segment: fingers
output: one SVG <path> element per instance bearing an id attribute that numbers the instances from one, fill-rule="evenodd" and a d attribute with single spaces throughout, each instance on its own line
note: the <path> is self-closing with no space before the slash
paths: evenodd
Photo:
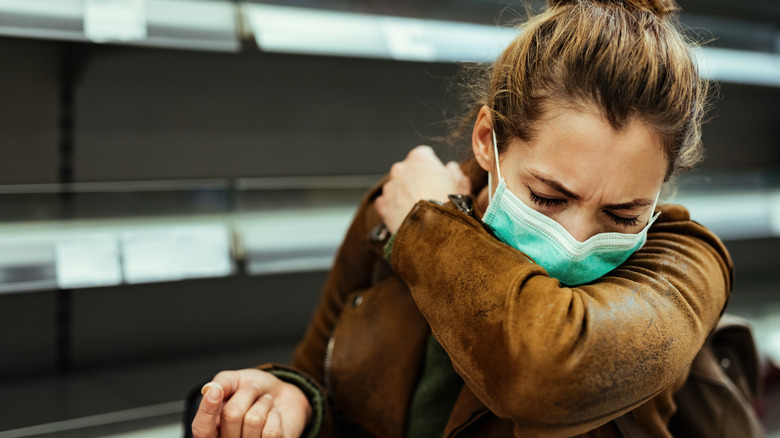
<path id="1" fill-rule="evenodd" d="M 419 145 L 411 150 L 408 154 L 406 159 L 413 160 L 427 160 L 434 159 L 440 162 L 435 152 L 432 147 L 425 145 Z"/>
<path id="2" fill-rule="evenodd" d="M 458 163 L 454 161 L 449 161 L 445 166 L 450 173 L 455 177 L 463 176 L 463 174 Z"/>
<path id="3" fill-rule="evenodd" d="M 201 391 L 204 396 L 192 425 L 193 435 L 197 438 L 217 438 L 260 437 L 265 436 L 282 437 L 282 421 L 279 411 L 270 414 L 275 405 L 275 396 L 281 392 L 283 397 L 285 385 L 273 375 L 257 369 L 246 369 L 234 371 L 223 371 L 216 375 L 213 380 L 205 385 Z M 304 408 L 303 417 L 308 418 Z M 286 400 L 291 397 L 287 396 L 282 398 Z M 294 435 L 296 431 L 292 431 L 290 436 Z M 290 424 L 298 424 L 294 420 Z M 308 408 L 308 399 L 305 404 Z"/>
<path id="4" fill-rule="evenodd" d="M 245 417 L 256 402 L 268 405 L 269 410 L 271 405 L 267 398 L 259 397 L 261 395 L 255 387 L 247 385 L 239 388 L 222 409 L 220 428 L 221 436 L 230 438 L 233 437 L 240 437 L 244 426 Z M 262 420 L 264 423 L 264 419 L 252 418 L 254 425 L 249 425 L 249 427 L 255 426 L 256 432 L 260 432 L 260 427 L 257 427 L 257 423 Z M 244 435 L 248 437 L 253 435 Z"/>
<path id="5" fill-rule="evenodd" d="M 221 387 L 218 384 L 210 383 L 203 387 L 204 396 L 192 425 L 193 436 L 196 438 L 216 438 L 218 434 L 217 430 L 221 413 L 224 393 Z"/>
<path id="6" fill-rule="evenodd" d="M 390 172 L 391 180 L 394 179 L 398 179 L 402 177 L 405 169 L 405 162 L 397 162 L 392 165 L 391 164 Z"/>
<path id="7" fill-rule="evenodd" d="M 422 145 L 414 148 L 409 152 L 404 160 L 395 163 L 391 166 L 390 171 L 391 179 L 403 179 L 406 173 L 415 168 L 421 168 L 435 172 L 442 169 L 444 165 L 430 146 Z"/>
<path id="8" fill-rule="evenodd" d="M 381 195 L 375 199 L 374 203 L 374 207 L 378 213 L 382 216 L 386 215 L 387 209 L 388 211 L 387 199 L 388 198 L 383 195 Z"/>
<path id="9" fill-rule="evenodd" d="M 265 394 L 256 401 L 246 413 L 243 419 L 242 437 L 256 437 L 261 436 L 261 432 L 263 431 L 268 419 L 269 413 L 273 407 L 273 397 L 269 394 Z"/>
<path id="10" fill-rule="evenodd" d="M 443 164 L 430 146 L 418 146 L 410 151 L 405 159 L 392 165 L 390 172 L 390 177 L 383 187 L 381 195 L 376 198 L 374 206 L 390 232 L 395 233 L 417 202 L 421 200 L 436 200 L 444 202 L 450 194 L 470 194 L 470 183 L 456 163 Z"/>
<path id="11" fill-rule="evenodd" d="M 278 410 L 272 409 L 268 414 L 262 434 L 260 438 L 283 438 L 282 425 L 282 418 Z"/>
<path id="12" fill-rule="evenodd" d="M 222 389 L 224 393 L 224 398 L 227 399 L 231 397 L 235 391 L 240 387 L 241 377 L 240 371 L 222 371 L 215 376 L 212 380 L 212 382 L 207 383 L 204 387 L 208 386 L 213 383 L 219 385 Z"/>
<path id="13" fill-rule="evenodd" d="M 449 174 L 452 178 L 456 185 L 460 185 L 461 181 L 466 178 L 462 172 L 459 165 L 453 161 L 449 161 L 445 166 Z"/>
<path id="14" fill-rule="evenodd" d="M 458 163 L 454 161 L 449 161 L 445 166 L 448 172 L 452 178 L 455 184 L 456 189 L 455 193 L 462 194 L 467 194 L 471 192 L 471 185 L 470 181 L 462 171 Z"/>

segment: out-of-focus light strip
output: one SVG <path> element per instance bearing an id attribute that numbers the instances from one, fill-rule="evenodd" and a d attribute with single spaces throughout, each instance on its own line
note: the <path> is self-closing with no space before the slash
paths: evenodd
<path id="1" fill-rule="evenodd" d="M 771 196 L 761 192 L 746 192 L 742 193 L 731 193 L 688 196 L 682 195 L 670 201 L 685 206 L 690 212 L 691 218 L 709 228 L 724 240 L 734 240 L 769 237 L 776 233 L 773 227 Z"/>
<path id="2" fill-rule="evenodd" d="M 231 2 L 220 0 L 145 0 L 145 15 L 148 33 L 145 38 L 129 41 L 109 41 L 115 43 L 183 49 L 237 52 L 240 48 L 238 36 L 236 6 Z M 0 0 L 0 35 L 30 38 L 37 38 L 83 42 L 89 42 L 84 32 L 85 22 L 85 2 L 81 0 Z"/>
<path id="3" fill-rule="evenodd" d="M 764 191 L 739 192 L 716 194 L 681 195 L 669 202 L 682 204 L 690 211 L 691 217 L 709 228 L 724 240 L 733 240 L 761 238 L 780 236 L 780 191 L 768 190 Z"/>
<path id="4" fill-rule="evenodd" d="M 0 0 L 0 10 L 7 14 L 33 15 L 50 16 L 54 18 L 74 18 L 81 17 L 82 11 L 82 4 L 81 0 L 77 1 L 59 0 L 40 0 L 30 1 L 8 0 Z"/>
<path id="5" fill-rule="evenodd" d="M 716 48 L 701 48 L 694 51 L 702 75 L 710 79 L 723 82 L 780 87 L 780 55 L 776 54 L 754 52 Z"/>
<path id="6" fill-rule="evenodd" d="M 297 209 L 283 211 L 269 211 L 262 214 L 246 215 L 235 221 L 237 235 L 242 236 L 242 246 L 246 254 L 246 272 L 251 275 L 327 270 L 331 266 L 334 255 L 348 228 L 355 211 L 354 207 L 337 208 Z"/>
<path id="7" fill-rule="evenodd" d="M 245 11 L 257 43 L 262 50 L 274 52 L 382 58 L 410 61 L 437 62 L 492 62 L 520 31 L 514 28 L 445 21 L 393 17 L 356 13 L 328 11 L 305 8 L 258 4 L 245 4 Z M 718 81 L 780 87 L 780 55 L 718 48 L 701 48 L 693 50 L 704 77 Z"/>
<path id="8" fill-rule="evenodd" d="M 271 5 L 250 4 L 244 6 L 259 48 L 271 52 L 298 53 L 326 55 L 384 58 L 410 61 L 443 62 L 469 61 L 492 62 L 517 34 L 515 29 L 465 23 L 383 16 L 357 13 L 350 13 Z"/>
<path id="9" fill-rule="evenodd" d="M 354 214 L 355 207 L 310 207 L 240 213 L 227 217 L 216 217 L 116 220 L 39 224 L 0 224 L 0 293 L 82 287 L 107 286 L 121 283 L 136 283 L 233 275 L 234 258 L 244 262 L 249 275 L 327 270 Z M 687 206 L 693 219 L 708 227 L 724 241 L 780 236 L 780 189 L 710 194 L 688 194 L 669 201 Z"/>
<path id="10" fill-rule="evenodd" d="M 298 8 L 264 5 L 248 5 L 249 18 L 257 43 L 262 49 L 275 52 L 366 57 L 390 57 L 382 36 L 378 17 L 356 14 L 321 11 L 305 8 Z"/>

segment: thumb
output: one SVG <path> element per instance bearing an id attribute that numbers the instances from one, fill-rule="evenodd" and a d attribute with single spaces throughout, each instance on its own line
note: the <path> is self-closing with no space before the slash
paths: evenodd
<path id="1" fill-rule="evenodd" d="M 203 388 L 201 392 L 204 396 L 200 404 L 196 415 L 191 426 L 192 430 L 194 436 L 200 438 L 216 438 L 217 434 L 217 430 L 221 413 L 224 394 L 223 389 L 218 384 L 212 383 L 208 383 Z"/>

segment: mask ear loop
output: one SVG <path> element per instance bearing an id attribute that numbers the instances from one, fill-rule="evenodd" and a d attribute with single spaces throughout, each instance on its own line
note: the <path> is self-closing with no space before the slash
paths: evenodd
<path id="1" fill-rule="evenodd" d="M 495 131 L 491 130 L 494 149 L 494 153 L 497 173 L 499 183 L 501 179 L 499 163 L 499 159 L 497 147 L 497 141 Z M 489 205 L 492 200 L 492 172 L 488 172 L 488 182 L 489 186 L 488 190 L 489 200 Z"/>
<path id="2" fill-rule="evenodd" d="M 661 212 L 655 213 L 655 208 L 656 210 L 658 200 L 660 196 L 662 189 L 659 189 L 659 191 L 657 194 L 651 210 L 651 216 L 648 225 L 650 225 L 660 216 Z"/>

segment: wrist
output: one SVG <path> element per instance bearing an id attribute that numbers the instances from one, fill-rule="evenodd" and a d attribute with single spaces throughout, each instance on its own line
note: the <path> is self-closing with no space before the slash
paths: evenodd
<path id="1" fill-rule="evenodd" d="M 300 405 L 305 408 L 306 418 L 306 425 L 302 437 L 308 438 L 312 438 L 318 435 L 326 420 L 326 411 L 327 407 L 323 388 L 311 378 L 300 372 L 286 365 L 274 364 L 267 364 L 258 368 L 274 375 L 286 384 L 291 385 L 297 389 L 299 393 L 303 395 L 304 402 Z"/>
<path id="2" fill-rule="evenodd" d="M 308 397 L 300 387 L 294 384 L 282 381 L 282 384 L 287 388 L 285 389 L 296 395 L 295 396 L 296 402 L 304 413 L 305 417 L 305 427 L 308 428 L 311 422 L 312 416 L 312 407 Z"/>

